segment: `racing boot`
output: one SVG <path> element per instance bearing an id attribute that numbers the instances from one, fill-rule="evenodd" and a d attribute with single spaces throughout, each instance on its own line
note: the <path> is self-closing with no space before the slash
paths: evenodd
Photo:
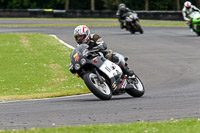
<path id="1" fill-rule="evenodd" d="M 123 63 L 119 63 L 121 64 L 119 65 L 123 72 L 123 73 L 128 75 L 129 76 L 133 76 L 134 75 L 134 71 L 128 68 L 126 63 L 125 66 Z"/>
<path id="2" fill-rule="evenodd" d="M 191 32 L 195 32 L 194 28 L 193 27 L 191 22 L 192 22 L 192 19 L 190 23 L 189 21 L 188 23 L 189 27 L 191 31 Z"/>
<path id="3" fill-rule="evenodd" d="M 121 29 L 125 28 L 124 23 L 122 22 L 120 22 L 120 27 Z"/>

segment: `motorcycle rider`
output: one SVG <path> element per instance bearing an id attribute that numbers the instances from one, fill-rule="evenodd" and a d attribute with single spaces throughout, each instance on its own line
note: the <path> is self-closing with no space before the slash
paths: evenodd
<path id="1" fill-rule="evenodd" d="M 129 76 L 133 76 L 134 74 L 133 70 L 131 70 L 127 67 L 127 63 L 124 61 L 127 61 L 127 57 L 125 57 L 122 55 L 118 53 L 113 53 L 112 50 L 107 50 L 107 46 L 103 40 L 100 36 L 96 34 L 92 34 L 91 35 L 90 30 L 87 26 L 83 25 L 78 25 L 74 30 L 74 35 L 75 39 L 78 44 L 79 45 L 84 44 L 88 44 L 89 46 L 88 50 L 97 50 L 103 53 L 105 57 L 106 58 L 111 61 L 115 63 L 120 66 L 121 70 L 122 68 L 123 73 L 128 75 Z"/>
<path id="2" fill-rule="evenodd" d="M 184 4 L 184 6 L 182 10 L 183 17 L 185 21 L 187 21 L 188 26 L 189 24 L 189 28 L 193 29 L 192 25 L 192 21 L 189 17 L 189 16 L 192 12 L 196 11 L 200 12 L 200 11 L 196 6 L 192 5 L 190 1 L 186 1 Z"/>
<path id="3" fill-rule="evenodd" d="M 128 9 L 124 3 L 120 3 L 122 4 L 119 4 L 118 11 L 117 9 L 116 16 L 118 16 L 118 21 L 119 19 L 121 29 L 125 28 L 127 26 L 124 25 L 126 17 L 127 12 L 132 12 L 129 8 Z"/>

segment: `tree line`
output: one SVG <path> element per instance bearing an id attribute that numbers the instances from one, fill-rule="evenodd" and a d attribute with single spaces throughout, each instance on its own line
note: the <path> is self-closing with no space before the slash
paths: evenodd
<path id="1" fill-rule="evenodd" d="M 181 10 L 183 7 L 183 5 L 186 0 L 0 0 L 0 9 L 57 9 L 64 10 L 62 9 L 69 10 L 117 10 L 120 3 L 124 3 L 128 7 L 133 10 Z M 190 0 L 191 3 L 199 8 L 200 8 L 200 0 Z"/>

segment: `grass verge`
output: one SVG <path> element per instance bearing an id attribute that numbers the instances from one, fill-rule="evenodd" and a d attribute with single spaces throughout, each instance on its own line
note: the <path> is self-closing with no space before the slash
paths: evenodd
<path id="1" fill-rule="evenodd" d="M 13 18 L 0 18 L 0 20 L 73 20 L 78 21 L 76 20 L 83 21 L 88 21 L 86 20 L 91 21 L 95 21 L 93 20 L 102 21 L 117 21 L 117 18 L 17 18 L 11 17 Z"/>
<path id="2" fill-rule="evenodd" d="M 54 128 L 38 129 L 34 129 L 34 128 L 27 130 L 22 130 L 6 131 L 2 131 L 2 133 L 48 133 L 199 133 L 200 129 L 200 120 L 192 119 L 186 119 L 184 120 L 163 122 L 155 122 L 151 123 L 147 122 L 137 122 L 129 124 L 111 125 L 112 124 L 100 125 L 78 126 L 79 127 L 60 127 Z"/>
<path id="3" fill-rule="evenodd" d="M 16 34 L 12 33 L 0 34 L 0 63 L 0 101 L 18 99 L 26 99 L 50 97 L 88 93 L 89 91 L 84 84 L 82 80 L 71 74 L 68 68 L 70 61 L 70 54 L 72 50 L 66 47 L 53 37 L 44 34 L 28 33 L 29 34 L 21 33 Z"/>
<path id="4" fill-rule="evenodd" d="M 62 26 L 60 27 L 67 26 L 76 26 L 82 24 L 90 26 L 119 26 L 119 24 L 117 18 L 0 18 L 0 20 L 14 20 L 12 21 L 19 20 L 32 20 L 33 24 L 8 24 L 0 25 L 0 27 L 51 27 Z M 179 21 L 161 20 L 143 20 L 142 18 L 141 23 L 141 25 L 144 26 L 176 26 L 180 27 L 187 26 L 185 22 L 183 21 Z M 72 22 L 68 23 L 48 24 L 34 24 L 34 21 L 38 21 L 40 20 L 55 20 L 60 21 L 58 20 L 67 21 L 72 21 Z M 94 23 L 91 22 L 94 21 L 98 21 Z M 76 23 L 73 23 L 74 20 Z M 104 23 L 101 22 L 104 21 Z M 77 23 L 78 22 L 79 20 L 79 23 Z"/>
<path id="5" fill-rule="evenodd" d="M 81 24 L 83 24 L 89 26 L 119 26 L 119 23 L 115 22 L 117 23 L 72 23 L 56 24 L 24 24 L 8 25 L 0 25 L 0 27 L 58 27 L 73 26 L 77 26 Z M 152 26 L 167 27 L 171 26 L 174 27 L 172 26 L 179 27 L 183 27 L 188 25 L 184 23 L 151 23 L 153 22 L 149 23 L 147 22 L 145 23 L 141 23 L 141 26 Z"/>

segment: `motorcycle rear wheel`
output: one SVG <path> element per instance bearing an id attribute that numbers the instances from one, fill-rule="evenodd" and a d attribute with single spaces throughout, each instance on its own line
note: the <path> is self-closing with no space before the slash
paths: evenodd
<path id="1" fill-rule="evenodd" d="M 100 79 L 98 79 L 96 74 L 94 73 L 88 72 L 90 73 L 86 73 L 83 77 L 83 79 L 86 85 L 93 94 L 97 97 L 102 100 L 110 100 L 112 96 L 112 92 L 108 84 L 105 81 L 102 85 L 99 80 Z"/>
<path id="2" fill-rule="evenodd" d="M 134 97 L 139 97 L 143 96 L 145 91 L 144 86 L 141 80 L 135 75 L 134 81 L 133 84 L 135 87 L 131 89 L 127 89 L 126 92 L 130 95 Z"/>

